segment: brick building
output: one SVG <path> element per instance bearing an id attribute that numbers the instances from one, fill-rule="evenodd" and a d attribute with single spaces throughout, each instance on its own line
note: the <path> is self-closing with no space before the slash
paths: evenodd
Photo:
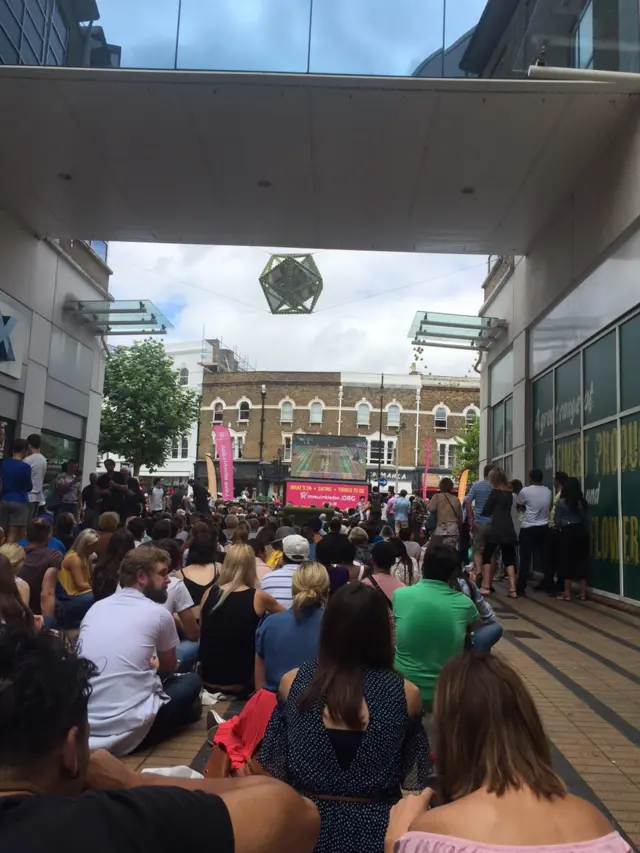
<path id="1" fill-rule="evenodd" d="M 365 436 L 368 444 L 367 473 L 370 483 L 377 483 L 378 469 L 388 484 L 409 490 L 418 488 L 425 461 L 426 438 L 431 437 L 430 471 L 441 476 L 451 472 L 456 446 L 455 437 L 459 435 L 466 420 L 477 417 L 479 412 L 479 379 L 427 376 L 416 373 L 405 375 L 385 375 L 382 389 L 380 374 L 337 372 L 258 372 L 247 373 L 219 373 L 204 376 L 198 451 L 198 459 L 202 461 L 207 453 L 214 453 L 212 423 L 223 424 L 229 428 L 233 444 L 236 489 L 256 486 L 262 470 L 261 491 L 281 483 L 289 474 L 292 440 L 298 434 Z M 264 419 L 262 454 L 260 446 L 261 426 Z"/>

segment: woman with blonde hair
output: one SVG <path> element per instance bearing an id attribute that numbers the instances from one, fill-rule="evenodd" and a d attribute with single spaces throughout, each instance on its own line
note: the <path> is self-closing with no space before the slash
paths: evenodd
<path id="1" fill-rule="evenodd" d="M 438 760 L 439 796 L 442 806 L 427 811 L 433 791 L 429 789 L 419 796 L 406 798 L 392 809 L 384 848 L 401 853 L 427 853 L 501 850 L 505 853 L 558 853 L 579 850 L 583 853 L 629 853 L 629 846 L 594 805 L 569 793 L 553 768 L 550 745 L 534 702 L 519 674 L 497 655 L 469 651 L 448 661 L 437 682 L 434 707 L 434 722 L 437 733 L 436 753 Z"/>
<path id="2" fill-rule="evenodd" d="M 323 612 L 329 595 L 330 580 L 326 568 L 318 562 L 308 561 L 302 563 L 294 572 L 292 580 L 293 603 L 291 608 L 269 617 L 258 628 L 255 639 L 255 693 L 240 714 L 218 727 L 212 743 L 227 756 L 231 769 L 237 772 L 250 763 L 260 746 L 270 718 L 277 703 L 277 692 L 282 675 L 317 657 Z"/>
<path id="3" fill-rule="evenodd" d="M 202 665 L 202 676 L 206 685 L 216 691 L 247 696 L 252 690 L 255 652 L 255 633 L 261 618 L 267 613 L 277 613 L 284 609 L 270 594 L 255 589 L 256 579 L 255 551 L 248 544 L 237 544 L 229 547 L 216 584 L 208 589 L 202 599 L 200 617 L 201 633 L 199 659 Z"/>
<path id="4" fill-rule="evenodd" d="M 59 574 L 59 580 L 66 593 L 71 596 L 76 596 L 91 593 L 92 557 L 96 552 L 96 547 L 100 537 L 98 533 L 91 529 L 84 529 L 76 538 L 70 550 L 62 562 Z"/>
<path id="5" fill-rule="evenodd" d="M 369 540 L 369 534 L 361 527 L 357 526 L 352 528 L 348 535 L 349 540 L 356 546 L 356 551 L 355 560 L 367 568 L 371 568 L 371 556 L 373 547 Z"/>
<path id="6" fill-rule="evenodd" d="M 13 543 L 0 545 L 0 555 L 6 557 L 12 569 L 20 597 L 25 606 L 29 608 L 30 600 L 30 588 L 28 583 L 24 579 L 17 577 L 24 563 L 25 557 L 25 551 L 20 545 Z"/>

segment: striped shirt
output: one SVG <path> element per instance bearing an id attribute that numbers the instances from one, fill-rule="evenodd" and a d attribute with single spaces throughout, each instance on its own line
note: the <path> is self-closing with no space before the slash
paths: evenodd
<path id="1" fill-rule="evenodd" d="M 492 487 L 488 480 L 485 480 L 474 483 L 467 497 L 474 505 L 474 519 L 477 524 L 490 524 L 491 518 L 483 515 L 482 512 L 492 490 Z"/>
<path id="2" fill-rule="evenodd" d="M 261 583 L 262 590 L 275 598 L 279 603 L 288 608 L 292 606 L 292 582 L 293 574 L 300 564 L 287 564 L 268 573 L 263 579 Z"/>

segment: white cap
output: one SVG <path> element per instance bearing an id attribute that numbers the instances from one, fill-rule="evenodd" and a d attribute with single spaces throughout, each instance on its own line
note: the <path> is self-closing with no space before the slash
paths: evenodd
<path id="1" fill-rule="evenodd" d="M 285 556 L 293 562 L 301 562 L 308 560 L 310 552 L 310 546 L 308 541 L 303 537 L 297 534 L 287 535 L 283 540 L 283 552 Z"/>

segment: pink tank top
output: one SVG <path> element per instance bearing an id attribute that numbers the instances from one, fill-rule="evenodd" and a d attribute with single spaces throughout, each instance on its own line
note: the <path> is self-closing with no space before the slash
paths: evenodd
<path id="1" fill-rule="evenodd" d="M 541 846 L 520 846 L 492 845 L 439 834 L 419 832 L 407 832 L 396 845 L 394 853 L 632 853 L 632 849 L 616 831 L 601 838 L 584 842 Z"/>

